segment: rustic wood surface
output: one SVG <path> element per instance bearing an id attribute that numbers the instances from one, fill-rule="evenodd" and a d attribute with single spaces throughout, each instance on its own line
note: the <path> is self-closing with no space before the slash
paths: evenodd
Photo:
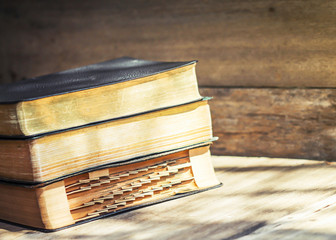
<path id="1" fill-rule="evenodd" d="M 336 218 L 336 194 L 330 197 L 314 204 L 308 208 L 288 215 L 267 225 L 244 237 L 240 240 L 252 240 L 256 239 L 260 240 L 279 239 L 294 239 L 298 240 L 315 239 L 313 240 L 322 239 L 335 239 L 335 234 L 334 225 Z"/>
<path id="2" fill-rule="evenodd" d="M 317 87 L 336 87 L 336 42 L 335 1 L 309 0 L 292 1 L 288 0 L 274 1 L 270 0 L 250 1 L 246 0 L 236 1 L 193 1 L 189 0 L 153 1 L 138 0 L 114 1 L 103 0 L 91 1 L 86 0 L 76 1 L 33 1 L 3 0 L 0 6 L 0 82 L 9 82 L 93 63 L 126 55 L 141 58 L 157 60 L 187 60 L 196 59 L 200 61 L 197 68 L 200 84 L 204 86 L 294 86 Z"/>
<path id="3" fill-rule="evenodd" d="M 53 233 L 43 233 L 3 223 L 0 223 L 0 239 L 19 239 L 23 240 L 34 239 L 145 239 L 223 239 L 229 240 L 236 239 L 303 239 L 335 239 L 336 233 L 334 225 L 336 210 L 336 184 L 334 180 L 336 176 L 336 166 L 323 161 L 283 159 L 234 157 L 214 156 L 213 160 L 217 176 L 222 183 L 222 187 L 195 195 L 171 201 L 96 221 Z"/>
<path id="4" fill-rule="evenodd" d="M 315 159 L 334 161 L 336 160 L 336 89 L 283 89 L 261 88 L 203 88 L 200 93 L 205 96 L 212 96 L 215 98 L 209 102 L 211 109 L 213 123 L 214 135 L 220 137 L 213 148 L 213 153 L 220 155 L 245 156 L 258 156 Z"/>

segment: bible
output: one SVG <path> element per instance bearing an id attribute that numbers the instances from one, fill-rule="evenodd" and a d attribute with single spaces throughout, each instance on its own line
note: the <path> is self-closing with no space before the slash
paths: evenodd
<path id="1" fill-rule="evenodd" d="M 158 62 L 136 59 L 127 57 L 34 78 L 19 82 L 0 86 L 0 219 L 11 222 L 43 230 L 55 230 L 160 202 L 196 193 L 219 186 L 211 162 L 209 147 L 214 138 L 212 134 L 211 116 L 208 101 L 212 98 L 199 96 L 195 71 L 195 61 L 181 62 Z"/>
<path id="2" fill-rule="evenodd" d="M 209 107 L 205 98 L 204 100 L 162 110 L 155 111 L 137 116 L 104 122 L 66 131 L 59 132 L 26 139 L 0 139 L 0 179 L 10 181 L 35 183 L 48 181 L 52 179 L 106 164 L 123 161 L 133 158 L 171 150 L 210 140 L 212 136 L 211 119 Z"/>
<path id="3" fill-rule="evenodd" d="M 149 205 L 200 192 L 212 188 L 220 186 L 213 169 L 208 144 L 203 143 L 195 147 L 173 153 L 165 153 L 161 156 L 142 160 L 137 159 L 130 161 L 72 176 L 46 184 L 24 186 L 0 182 L 0 218 L 7 221 L 43 230 L 58 230 L 71 225 L 83 223 L 99 218 L 120 213 Z"/>
<path id="4" fill-rule="evenodd" d="M 54 131 L 58 131 L 105 120 L 123 117 L 191 102 L 201 99 L 198 90 L 195 69 L 196 61 L 182 62 L 156 62 L 125 57 L 104 62 L 25 80 L 0 86 L 0 135 L 19 137 L 32 136 Z"/>

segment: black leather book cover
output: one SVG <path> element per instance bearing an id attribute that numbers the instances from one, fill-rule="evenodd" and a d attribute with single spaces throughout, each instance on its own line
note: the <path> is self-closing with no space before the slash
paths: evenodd
<path id="1" fill-rule="evenodd" d="M 13 103 L 37 99 L 50 96 L 68 93 L 101 86 L 108 85 L 131 80 L 153 75 L 192 64 L 197 61 L 175 62 L 160 62 L 144 60 L 127 57 L 123 57 L 112 60 L 86 66 L 60 72 L 33 78 L 17 82 L 6 84 L 0 86 L 0 103 Z"/>

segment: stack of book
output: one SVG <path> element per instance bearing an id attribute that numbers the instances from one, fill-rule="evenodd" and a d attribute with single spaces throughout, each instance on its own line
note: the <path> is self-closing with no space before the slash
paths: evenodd
<path id="1" fill-rule="evenodd" d="M 195 71 L 195 61 L 185 62 L 157 62 L 128 58 L 121 58 L 109 61 L 0 86 L 0 219 L 11 222 L 40 229 L 53 230 L 103 217 L 206 190 L 220 185 L 215 176 L 210 157 L 209 146 L 213 140 L 208 98 L 203 98 L 199 95 Z"/>

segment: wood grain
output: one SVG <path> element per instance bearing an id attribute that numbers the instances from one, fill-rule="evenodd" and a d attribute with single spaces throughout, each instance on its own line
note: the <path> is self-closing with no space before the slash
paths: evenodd
<path id="1" fill-rule="evenodd" d="M 16 0 L 5 0 L 0 7 L 0 27 L 1 31 L 0 46 L 0 82 L 8 82 L 67 69 L 126 55 L 140 58 L 158 60 L 182 60 L 199 59 L 197 72 L 201 86 L 293 86 L 316 87 L 336 87 L 336 47 L 335 2 L 318 0 L 278 1 L 267 0 L 253 1 L 244 0 L 238 1 L 193 1 L 189 0 L 155 1 L 109 1 L 105 0 L 91 1 L 34 1 L 24 2 Z"/>
<path id="2" fill-rule="evenodd" d="M 336 89 L 282 89 L 260 88 L 203 88 L 200 93 L 205 96 L 212 96 L 215 98 L 210 102 L 213 123 L 214 135 L 220 138 L 214 144 L 212 153 L 220 155 L 255 156 L 261 156 L 295 158 L 304 158 L 336 161 Z"/>
<path id="3" fill-rule="evenodd" d="M 314 204 L 308 208 L 288 215 L 271 223 L 240 239 L 241 240 L 251 240 L 256 239 L 260 240 L 275 239 L 294 239 L 298 240 L 319 239 L 331 240 L 335 238 L 336 231 L 333 229 L 332 224 L 336 219 L 335 212 L 336 214 L 336 196 L 334 195 Z"/>

